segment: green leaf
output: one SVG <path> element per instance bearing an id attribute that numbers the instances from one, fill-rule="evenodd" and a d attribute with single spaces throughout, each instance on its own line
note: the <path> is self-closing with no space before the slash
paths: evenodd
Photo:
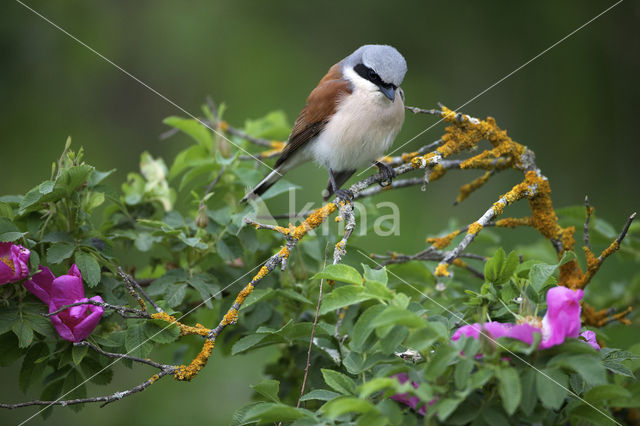
<path id="1" fill-rule="evenodd" d="M 64 380 L 63 389 L 65 393 L 65 398 L 72 399 L 77 399 L 86 398 L 87 394 L 84 380 L 81 374 L 76 370 L 72 369 Z M 78 412 L 83 408 L 84 404 L 74 404 L 69 406 L 73 411 Z"/>
<path id="2" fill-rule="evenodd" d="M 75 255 L 75 262 L 80 270 L 84 282 L 90 287 L 94 287 L 98 284 L 100 280 L 101 272 L 100 266 L 94 256 L 86 252 L 78 251 Z"/>
<path id="3" fill-rule="evenodd" d="M 347 306 L 355 304 L 374 298 L 374 296 L 367 292 L 365 288 L 360 286 L 349 286 L 345 286 L 334 288 L 329 294 L 323 298 L 320 310 L 320 315 L 323 315 L 334 310 Z"/>
<path id="4" fill-rule="evenodd" d="M 106 368 L 98 361 L 90 357 L 85 357 L 80 365 L 80 367 L 84 374 L 87 379 L 96 384 L 101 385 L 105 385 L 110 383 L 113 377 L 113 370 L 110 368 Z"/>
<path id="5" fill-rule="evenodd" d="M 549 368 L 554 367 L 562 367 L 579 373 L 588 384 L 592 386 L 606 383 L 606 371 L 601 361 L 596 355 L 584 354 L 579 354 L 575 355 L 571 353 L 563 353 L 551 359 L 547 365 Z"/>
<path id="6" fill-rule="evenodd" d="M 484 266 L 484 270 L 485 280 L 488 282 L 495 282 L 498 280 L 500 272 L 503 269 L 506 257 L 504 250 L 500 246 L 492 257 L 488 259 Z"/>
<path id="7" fill-rule="evenodd" d="M 522 397 L 520 407 L 523 412 L 528 416 L 532 414 L 534 409 L 537 404 L 536 382 L 536 371 L 532 368 L 527 368 L 522 374 L 521 380 L 522 388 Z"/>
<path id="8" fill-rule="evenodd" d="M 209 158 L 211 154 L 205 146 L 197 145 L 192 145 L 178 154 L 175 158 L 169 173 L 169 179 L 172 180 L 187 168 L 199 164 L 203 160 Z"/>
<path id="9" fill-rule="evenodd" d="M 371 411 L 377 411 L 377 408 L 369 401 L 353 397 L 340 397 L 342 398 L 337 398 L 326 403 L 320 410 L 330 418 L 334 419 L 348 413 L 367 413 Z"/>
<path id="10" fill-rule="evenodd" d="M 605 359 L 603 362 L 604 367 L 610 371 L 616 374 L 628 377 L 635 378 L 635 377 L 631 369 L 626 366 L 620 362 L 616 360 Z"/>
<path id="11" fill-rule="evenodd" d="M 530 283 L 536 292 L 540 292 L 544 285 L 547 281 L 554 273 L 557 269 L 557 265 L 551 265 L 545 264 L 539 263 L 541 264 L 536 264 L 531 267 L 529 274 Z"/>
<path id="12" fill-rule="evenodd" d="M 360 285 L 363 283 L 363 278 L 355 268 L 344 264 L 329 264 L 322 271 L 314 275 L 311 279 L 329 279 L 342 282 Z"/>
<path id="13" fill-rule="evenodd" d="M 456 365 L 454 375 L 454 382 L 457 389 L 461 390 L 466 388 L 468 384 L 474 365 L 473 361 L 466 357 Z"/>
<path id="14" fill-rule="evenodd" d="M 459 351 L 458 349 L 448 345 L 441 345 L 436 351 L 428 363 L 426 371 L 426 377 L 431 380 L 437 379 L 446 369 L 455 358 L 459 356 Z"/>
<path id="15" fill-rule="evenodd" d="M 607 400 L 615 399 L 620 398 L 629 398 L 633 395 L 628 390 L 619 385 L 611 384 L 605 384 L 594 387 L 584 394 L 584 399 L 590 402 L 595 403 Z"/>
<path id="16" fill-rule="evenodd" d="M 0 217 L 0 242 L 12 242 L 18 239 L 27 234 L 26 232 L 20 232 L 18 228 L 11 221 L 4 217 Z"/>
<path id="17" fill-rule="evenodd" d="M 180 336 L 180 328 L 174 323 L 169 324 L 165 321 L 159 320 L 149 320 L 144 322 L 144 334 L 151 340 L 160 344 L 165 344 L 174 342 Z"/>
<path id="18" fill-rule="evenodd" d="M 263 381 L 256 385 L 251 386 L 257 393 L 270 400 L 274 402 L 281 402 L 278 395 L 279 391 L 279 380 L 268 379 Z"/>
<path id="19" fill-rule="evenodd" d="M 71 243 L 63 242 L 52 244 L 47 250 L 47 261 L 52 264 L 57 264 L 70 257 L 71 257 L 75 249 L 75 244 Z"/>
<path id="20" fill-rule="evenodd" d="M 88 346 L 81 345 L 74 345 L 72 349 L 72 358 L 75 365 L 79 365 L 88 352 Z"/>
<path id="21" fill-rule="evenodd" d="M 567 395 L 568 381 L 567 375 L 558 369 L 554 368 L 547 368 L 536 373 L 536 388 L 538 397 L 546 409 L 557 409 L 562 406 Z"/>
<path id="22" fill-rule="evenodd" d="M 379 269 L 371 269 L 367 264 L 362 264 L 364 275 L 365 282 L 376 282 L 381 284 L 386 287 L 388 282 L 388 277 L 386 267 Z"/>
<path id="23" fill-rule="evenodd" d="M 185 119 L 180 117 L 172 116 L 164 119 L 163 123 L 180 130 L 188 135 L 196 141 L 200 145 L 210 151 L 213 146 L 213 140 L 209 129 L 199 122 L 193 119 Z"/>
<path id="24" fill-rule="evenodd" d="M 366 309 L 359 317 L 352 330 L 350 348 L 355 351 L 361 352 L 367 339 L 373 330 L 371 323 L 381 312 L 385 310 L 385 305 L 376 304 Z"/>
<path id="25" fill-rule="evenodd" d="M 31 326 L 29 322 L 24 320 L 20 319 L 12 325 L 12 330 L 17 337 L 19 342 L 18 344 L 19 348 L 25 348 L 29 346 L 33 338 L 33 331 Z"/>
<path id="26" fill-rule="evenodd" d="M 0 348 L 3 348 L 0 351 L 0 367 L 6 367 L 11 365 L 18 359 L 24 355 L 25 350 L 18 347 L 18 340 L 16 336 L 12 333 L 5 333 L 0 335 Z"/>
<path id="27" fill-rule="evenodd" d="M 498 389 L 499 394 L 502 400 L 503 406 L 506 412 L 510 415 L 514 413 L 520 403 L 522 395 L 521 382 L 517 371 L 511 367 L 504 367 L 496 370 L 496 376 L 499 380 Z"/>
<path id="28" fill-rule="evenodd" d="M 342 396 L 340 394 L 335 392 L 323 389 L 314 389 L 301 397 L 301 401 L 316 400 L 329 401 L 337 397 Z"/>
<path id="29" fill-rule="evenodd" d="M 371 322 L 371 326 L 375 328 L 390 325 L 403 325 L 408 327 L 419 328 L 426 326 L 426 322 L 424 319 L 413 312 L 393 306 L 389 306 Z"/>
<path id="30" fill-rule="evenodd" d="M 366 399 L 367 398 L 374 393 L 378 392 L 387 388 L 394 387 L 398 383 L 397 380 L 389 377 L 377 377 L 368 381 L 362 385 L 358 389 L 360 398 Z"/>
<path id="31" fill-rule="evenodd" d="M 268 335 L 262 334 L 251 334 L 246 336 L 245 336 L 240 339 L 233 345 L 232 350 L 232 355 L 235 355 L 245 351 L 258 344 L 262 342 Z"/>
<path id="32" fill-rule="evenodd" d="M 0 306 L 0 335 L 1 335 L 12 329 L 13 324 L 19 319 L 19 310 L 17 306 L 8 305 L 10 306 Z"/>
<path id="33" fill-rule="evenodd" d="M 322 374 L 326 384 L 336 391 L 344 395 L 354 395 L 356 387 L 354 382 L 352 379 L 345 375 L 336 371 L 328 369 L 321 369 Z"/>
<path id="34" fill-rule="evenodd" d="M 22 392 L 25 393 L 30 386 L 41 378 L 46 366 L 46 362 L 36 362 L 41 358 L 45 357 L 49 354 L 49 350 L 46 344 L 42 343 L 36 343 L 28 351 L 23 361 L 19 376 L 19 385 Z"/>
<path id="35" fill-rule="evenodd" d="M 130 355 L 143 358 L 147 357 L 153 348 L 153 344 L 148 341 L 145 331 L 145 325 L 146 321 L 142 320 L 127 320 L 128 326 L 125 333 L 125 348 Z"/>
<path id="36" fill-rule="evenodd" d="M 170 285 L 165 293 L 165 300 L 169 306 L 173 308 L 179 305 L 183 300 L 185 296 L 186 292 L 187 284 L 178 284 L 176 285 Z"/>
<path id="37" fill-rule="evenodd" d="M 247 411 L 245 415 L 245 420 L 257 420 L 259 424 L 283 422 L 290 422 L 305 417 L 313 418 L 313 414 L 306 410 L 279 403 L 264 403 L 260 404 L 257 404 Z"/>

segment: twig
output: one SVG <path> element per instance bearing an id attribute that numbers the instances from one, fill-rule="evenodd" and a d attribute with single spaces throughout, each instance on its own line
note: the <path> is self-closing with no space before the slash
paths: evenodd
<path id="1" fill-rule="evenodd" d="M 591 250 L 589 231 L 589 224 L 590 220 L 593 210 L 594 209 L 590 206 L 588 196 L 585 196 L 585 200 L 586 216 L 584 227 L 584 239 L 585 247 L 586 247 Z"/>
<path id="2" fill-rule="evenodd" d="M 76 302 L 71 304 L 65 305 L 53 312 L 47 313 L 42 313 L 41 316 L 49 317 L 58 314 L 63 311 L 67 309 L 75 306 L 86 305 L 92 305 L 102 307 L 105 309 L 109 309 L 113 310 L 124 318 L 150 318 L 150 314 L 148 312 L 123 306 L 118 305 L 114 305 L 104 302 L 100 302 L 92 300 L 88 300 L 86 301 Z"/>
<path id="3" fill-rule="evenodd" d="M 146 294 L 142 288 L 131 275 L 127 274 L 123 271 L 121 267 L 118 267 L 118 273 L 125 283 L 126 287 L 136 288 L 133 292 L 132 296 L 138 299 L 138 303 L 143 307 L 145 306 L 144 303 L 137 294 L 138 292 L 155 308 L 156 312 L 163 312 L 162 308 L 161 308 Z"/>
<path id="4" fill-rule="evenodd" d="M 315 313 L 314 320 L 312 326 L 311 334 L 308 349 L 306 362 L 304 372 L 303 381 L 301 386 L 300 395 L 297 402 L 297 408 L 299 408 L 301 404 L 301 399 L 304 393 L 309 372 L 311 354 L 313 345 L 315 331 L 319 316 L 319 312 L 322 299 L 324 280 L 325 279 L 321 279 L 319 289 L 318 300 Z M 324 266 L 326 266 L 326 256 L 328 245 L 328 243 L 325 248 L 325 253 Z"/>
<path id="5" fill-rule="evenodd" d="M 45 406 L 57 405 L 64 406 L 95 402 L 103 402 L 101 408 L 110 403 L 121 399 L 135 393 L 142 391 L 161 378 L 170 373 L 169 371 L 160 371 L 139 385 L 125 391 L 115 392 L 109 395 L 94 397 L 69 400 L 62 400 L 48 401 L 36 400 L 13 404 L 8 404 L 0 403 L 0 408 L 12 409 L 29 406 L 34 406 L 47 405 Z"/>
<path id="6" fill-rule="evenodd" d="M 125 359 L 140 363 L 146 364 L 164 371 L 171 373 L 174 373 L 175 367 L 171 365 L 161 364 L 153 361 L 149 359 L 145 359 L 132 356 L 127 354 L 106 352 L 102 349 L 96 345 L 86 340 L 74 343 L 74 346 L 86 346 L 90 348 L 100 354 L 110 358 Z"/>

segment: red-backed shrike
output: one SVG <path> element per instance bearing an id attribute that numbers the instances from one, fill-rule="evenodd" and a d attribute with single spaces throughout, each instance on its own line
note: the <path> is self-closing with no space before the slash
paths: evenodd
<path id="1" fill-rule="evenodd" d="M 339 188 L 360 168 L 374 163 L 385 174 L 389 182 L 393 176 L 393 168 L 376 161 L 390 146 L 400 130 L 404 120 L 404 94 L 400 86 L 407 70 L 406 60 L 395 48 L 385 45 L 364 45 L 332 67 L 308 97 L 306 105 L 298 116 L 288 140 L 272 171 L 250 192 L 244 197 L 243 201 L 262 194 L 288 171 L 306 161 L 313 160 L 328 169 L 329 179 L 325 200 L 333 193 L 343 199 L 350 199 L 353 195 L 348 191 Z"/>

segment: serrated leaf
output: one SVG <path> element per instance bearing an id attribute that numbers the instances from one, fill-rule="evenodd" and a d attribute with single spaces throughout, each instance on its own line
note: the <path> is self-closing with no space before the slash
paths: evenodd
<path id="1" fill-rule="evenodd" d="M 43 362 L 35 362 L 39 359 L 45 357 L 49 354 L 49 350 L 46 344 L 42 343 L 37 343 L 30 348 L 24 358 L 19 376 L 19 385 L 22 392 L 25 393 L 30 386 L 41 378 L 47 364 Z"/>
<path id="2" fill-rule="evenodd" d="M 348 286 L 350 285 L 336 288 L 323 298 L 320 310 L 320 315 L 323 315 L 334 310 L 347 306 L 355 304 L 374 298 L 364 287 L 356 286 Z"/>
<path id="3" fill-rule="evenodd" d="M 24 348 L 28 347 L 33 339 L 33 332 L 30 322 L 20 319 L 12 325 L 12 330 L 18 339 L 18 344 L 19 348 Z"/>
<path id="4" fill-rule="evenodd" d="M 328 402 L 322 406 L 321 411 L 331 418 L 334 419 L 348 413 L 367 413 L 373 411 L 377 411 L 376 407 L 369 401 L 353 397 L 346 396 L 346 397 L 337 398 Z"/>
<path id="5" fill-rule="evenodd" d="M 344 264 L 329 264 L 322 271 L 314 275 L 311 279 L 329 279 L 342 282 L 360 285 L 363 283 L 363 278 L 355 268 Z"/>
<path id="6" fill-rule="evenodd" d="M 379 314 L 376 318 L 372 320 L 371 325 L 373 328 L 391 325 L 403 325 L 408 327 L 417 328 L 426 327 L 426 320 L 411 311 L 394 306 L 388 306 L 384 311 Z"/>
<path id="7" fill-rule="evenodd" d="M 165 300 L 168 305 L 173 308 L 179 305 L 183 300 L 186 294 L 186 290 L 187 286 L 186 284 L 178 284 L 176 285 L 170 285 L 167 289 L 165 293 Z"/>
<path id="8" fill-rule="evenodd" d="M 98 361 L 90 357 L 85 357 L 80 365 L 80 367 L 84 374 L 87 379 L 96 384 L 101 385 L 105 385 L 110 383 L 113 377 L 113 370 L 110 368 L 106 368 Z"/>
<path id="9" fill-rule="evenodd" d="M 279 391 L 279 380 L 268 379 L 261 382 L 256 385 L 251 386 L 257 393 L 270 400 L 274 402 L 281 402 L 278 395 Z"/>
<path id="10" fill-rule="evenodd" d="M 324 380 L 326 384 L 336 391 L 344 395 L 351 395 L 355 394 L 355 384 L 353 380 L 347 376 L 339 372 L 333 370 L 327 369 L 321 369 Z"/>
<path id="11" fill-rule="evenodd" d="M 282 422 L 290 422 L 303 417 L 314 417 L 309 411 L 302 409 L 279 403 L 264 403 L 262 404 L 257 404 L 247 411 L 245 415 L 245 420 L 257 420 L 260 424 Z"/>
<path id="12" fill-rule="evenodd" d="M 337 397 L 341 396 L 341 394 L 331 391 L 323 389 L 314 389 L 301 397 L 301 401 L 316 400 L 329 401 Z"/>
<path id="13" fill-rule="evenodd" d="M 567 395 L 568 378 L 566 374 L 559 370 L 554 368 L 546 368 L 536 373 L 536 389 L 538 397 L 545 408 L 552 409 L 557 409 L 562 406 Z"/>
<path id="14" fill-rule="evenodd" d="M 252 334 L 245 336 L 240 339 L 233 345 L 232 350 L 232 355 L 235 355 L 239 353 L 243 352 L 260 343 L 267 337 L 265 334 Z"/>
<path id="15" fill-rule="evenodd" d="M 79 269 L 82 275 L 83 281 L 90 287 L 95 287 L 99 283 L 101 275 L 101 271 L 100 266 L 94 256 L 86 252 L 78 251 L 75 255 L 75 262 Z"/>
<path id="16" fill-rule="evenodd" d="M 125 347 L 128 354 L 138 357 L 145 358 L 147 357 L 153 348 L 153 346 L 149 341 L 145 333 L 145 321 L 139 320 L 128 320 L 128 326 L 125 332 Z"/>
<path id="17" fill-rule="evenodd" d="M 630 398 L 632 395 L 630 391 L 626 389 L 619 385 L 611 384 L 605 384 L 594 387 L 585 393 L 584 399 L 590 402 L 595 403 L 607 400 L 622 398 Z"/>
<path id="18" fill-rule="evenodd" d="M 515 411 L 520 403 L 522 395 L 521 382 L 517 371 L 511 367 L 503 367 L 496 370 L 496 376 L 499 380 L 498 389 L 499 394 L 502 400 L 503 406 L 508 415 L 512 415 Z"/>
<path id="19" fill-rule="evenodd" d="M 57 264 L 70 257 L 71 257 L 75 249 L 75 243 L 61 242 L 52 244 L 47 250 L 47 261 L 52 264 Z"/>
<path id="20" fill-rule="evenodd" d="M 371 323 L 381 312 L 385 310 L 385 305 L 376 304 L 366 309 L 359 317 L 352 330 L 350 346 L 352 350 L 359 352 L 363 351 L 364 344 L 367 339 L 373 330 Z"/>
<path id="21" fill-rule="evenodd" d="M 169 324 L 165 321 L 159 320 L 149 320 L 144 323 L 144 333 L 149 339 L 157 343 L 165 344 L 174 342 L 180 335 L 180 328 L 174 323 Z"/>
<path id="22" fill-rule="evenodd" d="M 72 349 L 72 358 L 73 362 L 75 365 L 79 365 L 82 361 L 88 352 L 88 346 L 80 345 L 74 345 Z"/>

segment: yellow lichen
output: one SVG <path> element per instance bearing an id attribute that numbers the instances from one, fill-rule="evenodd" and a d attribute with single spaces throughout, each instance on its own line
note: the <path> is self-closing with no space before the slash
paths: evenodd
<path id="1" fill-rule="evenodd" d="M 207 339 L 204 344 L 202 349 L 189 365 L 184 365 L 178 366 L 174 374 L 174 379 L 182 381 L 189 381 L 193 379 L 206 364 L 211 354 L 214 347 L 214 341 Z"/>
<path id="2" fill-rule="evenodd" d="M 474 234 L 474 235 L 479 233 L 483 227 L 482 224 L 478 223 L 479 222 L 475 222 L 470 225 L 469 226 L 467 233 L 468 234 Z"/>
<path id="3" fill-rule="evenodd" d="M 159 378 L 159 375 L 157 374 L 155 374 L 149 378 L 150 384 L 152 384 L 156 382 Z"/>
<path id="4" fill-rule="evenodd" d="M 335 220 L 334 218 L 335 222 L 339 222 L 343 221 L 343 220 L 342 216 L 336 216 Z"/>
<path id="5" fill-rule="evenodd" d="M 188 335 L 195 335 L 206 336 L 212 331 L 198 323 L 195 327 L 186 325 L 176 320 L 176 318 L 170 315 L 165 312 L 151 314 L 151 318 L 154 319 L 162 320 L 169 323 L 174 323 L 180 328 L 181 336 Z"/>
<path id="6" fill-rule="evenodd" d="M 453 265 L 458 267 L 465 268 L 468 266 L 466 262 L 459 258 L 455 258 L 452 263 Z"/>
<path id="7" fill-rule="evenodd" d="M 428 178 L 430 182 L 439 179 L 445 175 L 447 171 L 441 164 L 435 164 L 437 165 L 433 166 L 428 177 Z"/>
<path id="8" fill-rule="evenodd" d="M 403 163 L 408 163 L 412 161 L 414 157 L 418 156 L 420 154 L 416 151 L 413 152 L 401 154 L 401 158 Z"/>
<path id="9" fill-rule="evenodd" d="M 411 159 L 411 164 L 413 168 L 423 168 L 430 164 L 431 164 L 432 159 L 438 154 L 436 152 L 432 152 L 427 154 L 423 156 L 417 156 Z"/>
<path id="10" fill-rule="evenodd" d="M 492 174 L 492 172 L 488 171 L 481 176 L 475 179 L 469 183 L 464 185 L 460 187 L 458 196 L 455 202 L 459 203 L 466 199 L 469 195 L 482 186 L 488 181 Z"/>
<path id="11" fill-rule="evenodd" d="M 337 207 L 335 203 L 328 203 L 323 206 L 310 213 L 304 221 L 298 226 L 289 225 L 289 228 L 283 228 L 283 234 L 288 235 L 297 240 L 301 239 L 303 237 L 310 231 L 314 229 L 323 223 L 329 215 L 336 211 Z"/>
<path id="12" fill-rule="evenodd" d="M 447 247 L 451 242 L 461 231 L 457 230 L 450 233 L 443 237 L 435 237 L 427 238 L 426 242 L 431 243 L 434 248 L 439 249 L 443 249 Z"/>
<path id="13" fill-rule="evenodd" d="M 449 277 L 450 275 L 449 271 L 448 270 L 448 264 L 446 263 L 441 263 L 439 264 L 438 264 L 435 270 L 435 275 L 439 277 Z"/>
<path id="14" fill-rule="evenodd" d="M 531 220 L 528 216 L 524 218 L 506 218 L 496 221 L 496 226 L 500 227 L 511 228 L 515 228 L 521 226 L 531 226 Z"/>
<path id="15" fill-rule="evenodd" d="M 270 142 L 270 146 L 275 149 L 281 151 L 286 145 L 286 143 L 281 141 L 273 140 Z"/>

